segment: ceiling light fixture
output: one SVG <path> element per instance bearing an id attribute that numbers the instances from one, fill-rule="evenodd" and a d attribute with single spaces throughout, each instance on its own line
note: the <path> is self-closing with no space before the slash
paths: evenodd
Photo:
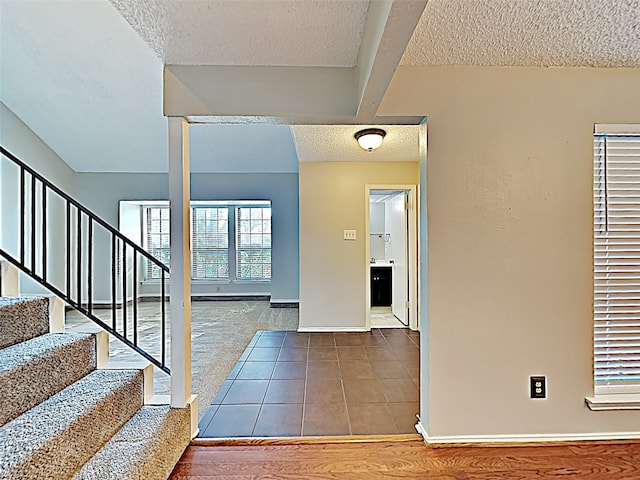
<path id="1" fill-rule="evenodd" d="M 356 132 L 354 136 L 361 148 L 370 152 L 377 148 L 381 145 L 384 138 L 386 134 L 385 130 L 378 128 L 368 128 Z"/>

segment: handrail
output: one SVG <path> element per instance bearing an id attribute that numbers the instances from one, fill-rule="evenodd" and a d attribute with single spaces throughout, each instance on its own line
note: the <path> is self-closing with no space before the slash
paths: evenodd
<path id="1" fill-rule="evenodd" d="M 125 236 L 93 212 L 63 191 L 5 149 L 4 147 L 0 146 L 0 153 L 11 160 L 24 170 L 44 184 L 47 188 L 56 193 L 64 199 L 87 215 L 93 217 L 93 221 L 97 222 L 111 233 L 116 236 L 121 240 L 127 242 L 139 253 L 145 256 L 150 260 L 157 263 L 157 266 L 163 269 L 168 274 L 170 268 L 161 262 L 148 252 L 131 241 Z"/>
<path id="2" fill-rule="evenodd" d="M 137 245 L 87 208 L 34 170 L 0 145 L 0 153 L 19 167 L 20 182 L 19 259 L 0 247 L 0 254 L 22 271 L 64 300 L 69 305 L 80 312 L 169 375 L 170 371 L 166 364 L 166 332 L 165 283 L 169 273 L 169 268 L 144 249 Z M 140 347 L 139 338 L 139 324 L 137 300 L 138 268 L 138 255 L 161 270 L 160 358 L 155 357 Z M 48 280 L 47 261 L 49 257 L 47 228 L 48 212 L 48 192 L 52 192 L 64 201 L 66 242 L 64 254 L 66 264 L 65 289 Z M 111 276 L 111 292 L 110 305 L 112 318 L 110 326 L 94 313 L 93 295 L 94 265 L 94 226 L 102 227 L 110 237 L 111 253 L 109 260 L 111 264 L 110 272 Z M 133 307 L 131 316 L 133 335 L 128 334 L 127 289 L 128 285 L 127 256 L 132 251 L 132 273 Z M 121 265 L 121 303 L 117 300 L 118 269 Z M 122 305 L 122 328 L 118 329 L 117 312 L 118 302 Z M 26 225 L 28 206 L 30 206 L 30 225 Z M 38 218 L 40 222 L 40 246 L 37 237 Z M 76 255 L 72 257 L 72 245 L 75 240 Z M 30 245 L 26 244 L 27 232 L 30 236 Z M 30 199 L 27 194 L 27 187 L 30 187 Z M 71 212 L 75 209 L 75 223 Z M 83 233 L 83 222 L 88 227 Z M 74 295 L 72 281 L 76 282 Z M 27 258 L 27 246 L 31 252 Z M 83 304 L 83 292 L 87 298 Z M 84 277 L 83 266 L 86 273 Z"/>

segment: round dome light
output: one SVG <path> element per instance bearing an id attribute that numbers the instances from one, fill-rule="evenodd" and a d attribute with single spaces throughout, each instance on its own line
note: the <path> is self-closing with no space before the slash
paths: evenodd
<path id="1" fill-rule="evenodd" d="M 370 129 L 359 130 L 354 136 L 361 148 L 370 152 L 377 148 L 381 145 L 386 133 L 385 131 L 379 128 L 368 128 Z"/>

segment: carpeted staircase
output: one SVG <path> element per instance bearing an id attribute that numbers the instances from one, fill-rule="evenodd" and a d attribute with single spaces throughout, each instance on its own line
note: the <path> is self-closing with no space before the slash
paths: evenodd
<path id="1" fill-rule="evenodd" d="M 151 393 L 146 392 L 143 370 L 103 364 L 109 353 L 98 350 L 109 344 L 103 336 L 107 333 L 50 333 L 49 299 L 32 297 L 0 297 L 0 479 L 30 480 L 47 479 L 144 480 L 167 479 L 190 440 L 190 409 L 172 409 L 167 405 L 145 405 L 145 399 L 151 399 Z"/>

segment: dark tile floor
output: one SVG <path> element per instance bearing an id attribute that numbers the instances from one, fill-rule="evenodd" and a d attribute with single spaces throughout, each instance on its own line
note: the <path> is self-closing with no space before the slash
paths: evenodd
<path id="1" fill-rule="evenodd" d="M 201 420 L 199 437 L 247 437 L 382 434 L 415 433 L 416 414 L 419 410 L 419 333 L 404 329 L 374 329 L 370 332 L 354 333 L 306 333 L 275 331 L 259 331 L 252 340 Z"/>

